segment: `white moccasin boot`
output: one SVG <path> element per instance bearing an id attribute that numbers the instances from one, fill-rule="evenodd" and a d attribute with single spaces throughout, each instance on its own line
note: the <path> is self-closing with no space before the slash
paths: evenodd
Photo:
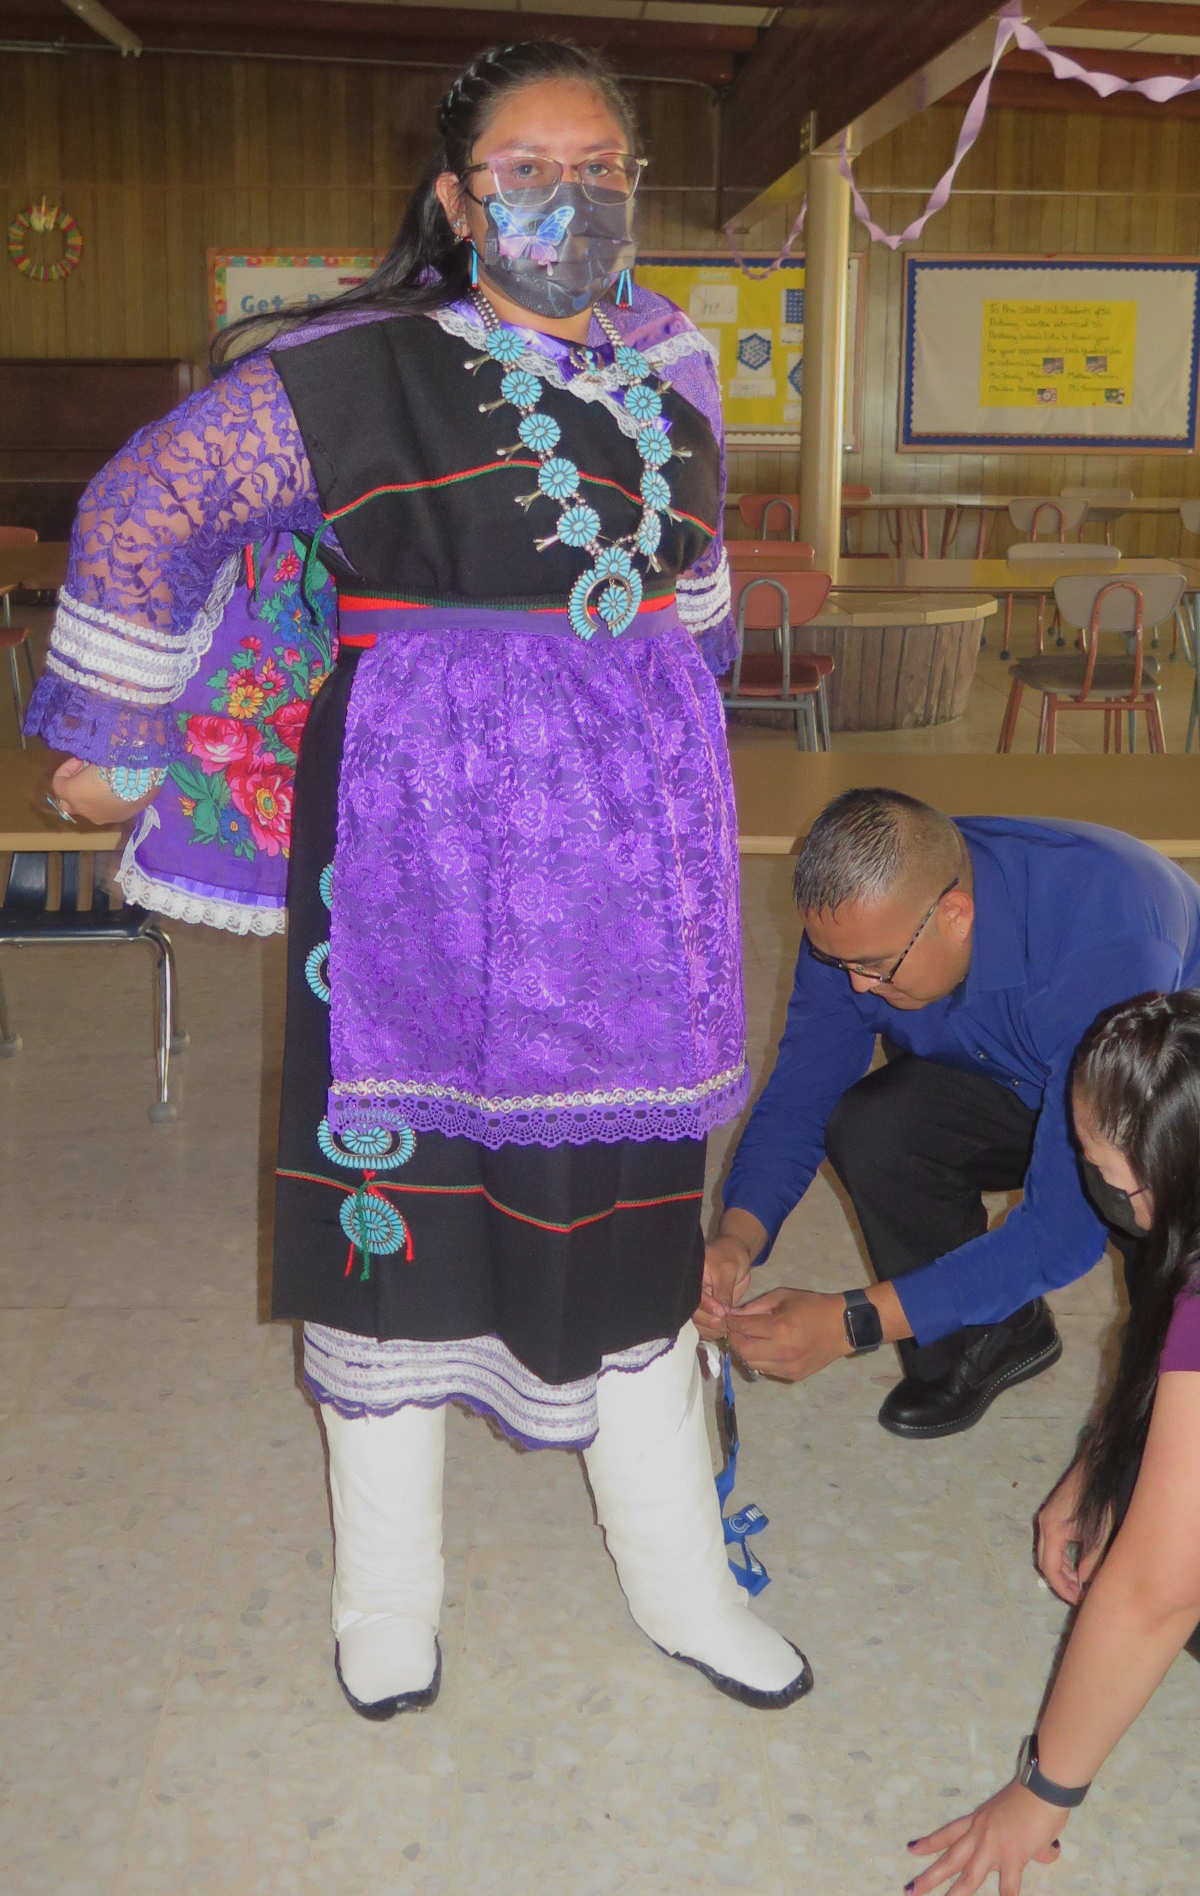
<path id="1" fill-rule="evenodd" d="M 332 1612 L 337 1674 L 348 1699 L 357 1712 L 376 1721 L 433 1703 L 440 1683 L 440 1653 L 437 1636 L 443 1592 L 442 1509 L 446 1409 L 409 1405 L 388 1416 L 343 1417 L 330 1405 L 321 1405 L 327 1440 L 335 1542 Z"/>
<path id="2" fill-rule="evenodd" d="M 719 1690 L 755 1708 L 779 1708 L 794 1702 L 812 1687 L 812 1674 L 802 1653 L 750 1611 L 748 1599 L 729 1569 L 704 1413 L 695 1328 L 689 1320 L 671 1350 L 637 1372 L 607 1371 L 598 1380 L 598 1434 L 583 1456 L 607 1543 L 634 1620 L 662 1650 L 702 1670 Z"/>

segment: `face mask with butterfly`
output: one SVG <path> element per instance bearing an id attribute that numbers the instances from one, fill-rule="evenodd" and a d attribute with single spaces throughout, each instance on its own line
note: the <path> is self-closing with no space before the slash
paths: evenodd
<path id="1" fill-rule="evenodd" d="M 514 302 L 536 314 L 556 320 L 577 314 L 596 302 L 625 269 L 632 268 L 637 253 L 632 234 L 633 197 L 598 204 L 587 197 L 579 185 L 561 182 L 551 204 L 523 207 L 490 194 L 480 201 L 487 219 L 487 230 L 480 264 L 495 287 Z"/>

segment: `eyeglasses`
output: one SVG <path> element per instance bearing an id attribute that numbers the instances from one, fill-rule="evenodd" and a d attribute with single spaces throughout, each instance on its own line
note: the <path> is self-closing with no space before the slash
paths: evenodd
<path id="1" fill-rule="evenodd" d="M 959 879 L 957 875 L 939 894 L 924 913 L 908 943 L 897 959 L 885 973 L 858 963 L 832 956 L 818 949 L 809 941 L 807 945 L 810 956 L 819 963 L 872 982 L 879 986 L 891 984 L 945 896 L 958 886 Z"/>
<path id="2" fill-rule="evenodd" d="M 587 200 L 599 204 L 628 200 L 634 195 L 647 159 L 616 151 L 594 154 L 576 165 L 568 165 L 554 158 L 529 154 L 503 155 L 469 167 L 461 174 L 463 180 L 480 171 L 492 173 L 498 197 L 511 208 L 538 208 L 551 202 L 568 170 L 573 171 Z"/>

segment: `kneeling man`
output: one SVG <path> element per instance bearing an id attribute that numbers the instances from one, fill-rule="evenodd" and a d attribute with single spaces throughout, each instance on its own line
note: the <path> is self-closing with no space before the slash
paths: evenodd
<path id="1" fill-rule="evenodd" d="M 1062 1345 L 1041 1293 L 1079 1277 L 1099 1259 L 1107 1233 L 1082 1189 L 1068 1118 L 1067 1083 L 1074 1047 L 1102 1008 L 1147 991 L 1200 985 L 1200 890 L 1183 871 L 1125 834 L 1084 824 L 947 816 L 888 788 L 847 791 L 821 813 L 797 861 L 794 889 L 804 931 L 778 1061 L 734 1155 L 719 1234 L 708 1251 L 698 1325 L 709 1338 L 724 1334 L 747 1365 L 796 1381 L 840 1357 L 898 1341 L 904 1374 L 879 1411 L 883 1426 L 904 1437 L 938 1437 L 971 1427 L 1000 1391 L 1052 1365 Z M 878 1284 L 839 1295 L 784 1288 L 743 1304 L 753 1263 L 761 1261 L 826 1155 L 852 1198 Z M 1021 1187 L 1025 1196 L 1000 1227 L 989 1231 L 981 1193 Z M 868 1073 L 879 1036 L 887 1061 Z"/>

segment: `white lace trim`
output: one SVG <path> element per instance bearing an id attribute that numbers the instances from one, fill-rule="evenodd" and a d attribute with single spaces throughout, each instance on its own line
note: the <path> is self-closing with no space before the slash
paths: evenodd
<path id="1" fill-rule="evenodd" d="M 694 353 L 706 353 L 715 368 L 719 368 L 719 354 L 706 337 L 694 327 L 664 338 L 661 342 L 646 347 L 642 352 L 654 367 L 668 366 L 687 355 Z"/>
<path id="2" fill-rule="evenodd" d="M 617 398 L 617 392 L 627 384 L 614 367 L 604 367 L 567 379 L 556 361 L 542 354 L 532 342 L 526 349 L 519 364 L 553 387 L 585 402 L 598 402 L 610 413 L 623 433 L 633 441 L 646 425 L 635 420 Z M 483 349 L 487 332 L 482 318 L 473 315 L 468 317 L 454 305 L 432 311 L 433 318 L 446 332 Z"/>
<path id="3" fill-rule="evenodd" d="M 391 1413 L 410 1404 L 433 1408 L 458 1399 L 495 1417 L 508 1432 L 524 1442 L 540 1446 L 576 1448 L 592 1442 L 598 1430 L 596 1374 L 563 1384 L 544 1383 L 495 1336 L 479 1336 L 456 1341 L 378 1340 L 308 1321 L 303 1328 L 305 1378 L 318 1399 L 354 1416 Z M 636 1373 L 666 1352 L 676 1339 L 663 1337 L 603 1356 L 599 1373 Z"/>
<path id="4" fill-rule="evenodd" d="M 677 580 L 677 608 L 681 622 L 694 635 L 711 628 L 731 615 L 731 581 L 727 555 L 723 551 L 718 565 L 710 575 L 696 578 L 683 573 Z"/>
<path id="5" fill-rule="evenodd" d="M 266 936 L 285 932 L 286 910 L 282 907 L 264 908 L 217 897 L 203 897 L 147 875 L 136 861 L 136 851 L 152 829 L 161 826 L 157 813 L 149 806 L 131 834 L 115 877 L 128 902 L 174 919 L 214 927 L 239 935 Z"/>
<path id="6" fill-rule="evenodd" d="M 663 1088 L 626 1088 L 505 1097 L 488 1097 L 437 1083 L 383 1079 L 332 1082 L 329 1091 L 333 1097 L 374 1097 L 401 1096 L 409 1098 L 451 1100 L 488 1113 L 509 1113 L 590 1107 L 664 1105 L 684 1105 L 697 1102 L 737 1081 L 746 1069 L 744 1061 L 691 1087 Z"/>
<path id="7" fill-rule="evenodd" d="M 190 626 L 181 632 L 165 632 L 86 603 L 63 591 L 53 626 L 47 668 L 70 683 L 108 698 L 155 707 L 172 702 L 199 668 L 234 591 L 240 568 L 240 556 L 234 553 L 221 564 L 207 599 Z"/>

